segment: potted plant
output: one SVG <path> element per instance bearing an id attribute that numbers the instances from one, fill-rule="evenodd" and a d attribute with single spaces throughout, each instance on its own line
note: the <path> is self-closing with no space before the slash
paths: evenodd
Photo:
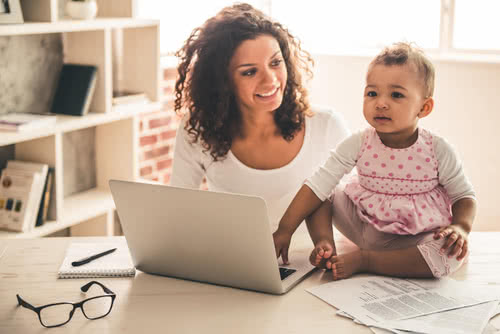
<path id="1" fill-rule="evenodd" d="M 97 5 L 95 0 L 69 0 L 66 4 L 66 12 L 71 18 L 76 19 L 92 19 L 96 17 L 97 11 Z"/>

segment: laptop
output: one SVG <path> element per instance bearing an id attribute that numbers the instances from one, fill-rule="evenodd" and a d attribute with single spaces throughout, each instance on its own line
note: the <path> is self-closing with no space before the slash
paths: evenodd
<path id="1" fill-rule="evenodd" d="M 274 294 L 284 294 L 308 275 L 314 268 L 308 261 L 310 249 L 294 251 L 290 249 L 289 256 L 293 261 L 290 265 L 279 268 L 269 223 L 265 201 L 261 197 L 181 188 L 156 184 L 111 180 L 109 184 L 119 218 L 136 268 L 147 273 L 172 277 Z"/>

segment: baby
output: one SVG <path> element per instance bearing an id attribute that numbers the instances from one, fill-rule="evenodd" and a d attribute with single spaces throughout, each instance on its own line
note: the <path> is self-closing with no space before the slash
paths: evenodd
<path id="1" fill-rule="evenodd" d="M 459 268 L 468 250 L 468 235 L 471 230 L 476 210 L 475 193 L 465 175 L 459 158 L 448 142 L 443 138 L 418 126 L 419 120 L 433 111 L 434 67 L 421 50 L 408 43 L 397 43 L 385 49 L 369 63 L 364 94 L 363 115 L 371 127 L 347 138 L 338 145 L 324 165 L 303 185 L 284 214 L 276 231 L 273 235 L 277 256 L 281 256 L 284 263 L 288 263 L 288 249 L 292 235 L 298 226 L 305 218 L 315 247 L 309 260 L 316 266 L 331 269 L 335 280 L 345 278 L 359 272 L 363 272 L 402 277 L 440 277 L 450 274 Z M 333 237 L 332 222 L 338 230 L 359 247 L 354 251 L 337 256 Z M 343 176 L 355 167 L 358 171 L 344 187 L 336 187 Z"/>

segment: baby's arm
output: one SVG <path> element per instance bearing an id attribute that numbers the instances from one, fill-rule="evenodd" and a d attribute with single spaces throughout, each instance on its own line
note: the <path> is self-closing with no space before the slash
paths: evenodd
<path id="1" fill-rule="evenodd" d="M 441 249 L 442 254 L 448 252 L 449 257 L 457 256 L 457 260 L 463 259 L 467 253 L 468 249 L 468 243 L 467 238 L 471 230 L 476 211 L 476 204 L 475 193 L 470 182 L 468 180 L 465 175 L 460 158 L 452 146 L 445 140 L 438 136 L 434 136 L 434 148 L 438 162 L 439 182 L 445 189 L 452 203 L 452 224 L 437 231 L 434 236 L 435 239 L 448 238 Z"/>
<path id="2" fill-rule="evenodd" d="M 336 250 L 333 235 L 333 230 L 331 221 L 332 219 L 332 203 L 328 200 L 323 202 L 323 204 L 309 216 L 306 220 L 307 227 L 312 240 L 315 247 L 310 254 L 310 260 L 311 264 L 317 267 L 326 269 L 326 261 L 336 254 Z"/>
<path id="3" fill-rule="evenodd" d="M 448 238 L 441 249 L 441 254 L 449 252 L 448 257 L 457 256 L 457 260 L 463 259 L 466 255 L 468 251 L 468 235 L 471 230 L 476 211 L 476 201 L 471 198 L 463 198 L 452 204 L 452 215 L 453 217 L 452 224 L 437 231 L 434 236 L 435 239 Z"/>
<path id="4" fill-rule="evenodd" d="M 331 151 L 330 157 L 327 160 L 324 165 L 320 167 L 314 175 L 305 182 L 293 200 L 280 221 L 278 229 L 273 235 L 277 257 L 281 256 L 284 263 L 288 263 L 288 250 L 292 235 L 303 220 L 310 215 L 327 199 L 331 192 L 345 174 L 349 173 L 354 167 L 362 144 L 363 132 L 359 132 L 350 136 L 337 145 L 336 149 Z"/>
<path id="5" fill-rule="evenodd" d="M 303 220 L 313 212 L 321 205 L 322 201 L 307 185 L 303 185 L 294 198 L 280 221 L 279 226 L 276 232 L 274 232 L 273 236 L 277 257 L 281 256 L 284 264 L 288 264 L 288 249 L 292 235 Z"/>

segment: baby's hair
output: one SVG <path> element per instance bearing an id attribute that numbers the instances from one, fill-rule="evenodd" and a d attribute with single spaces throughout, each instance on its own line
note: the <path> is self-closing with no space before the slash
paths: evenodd
<path id="1" fill-rule="evenodd" d="M 385 48 L 370 62 L 369 69 L 375 65 L 383 65 L 387 66 L 396 65 L 403 65 L 408 64 L 413 65 L 417 72 L 423 80 L 423 84 L 425 97 L 432 97 L 434 89 L 435 70 L 433 64 L 427 57 L 422 50 L 413 43 L 399 42 Z"/>

